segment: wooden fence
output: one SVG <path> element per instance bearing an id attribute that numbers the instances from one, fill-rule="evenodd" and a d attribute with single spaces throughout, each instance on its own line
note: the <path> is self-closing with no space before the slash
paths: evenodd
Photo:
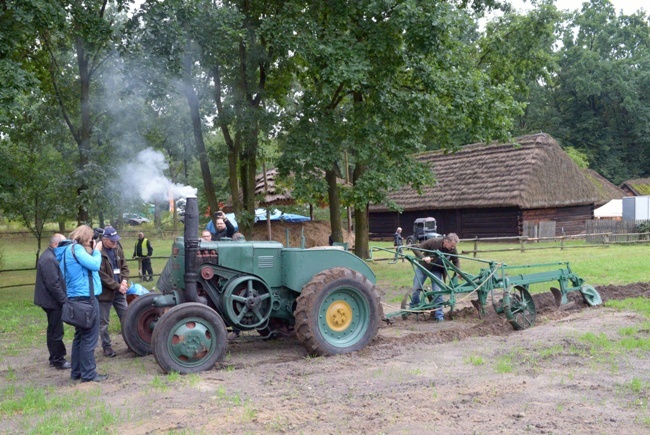
<path id="1" fill-rule="evenodd" d="M 142 269 L 141 264 L 142 258 L 137 258 L 135 259 L 126 259 L 127 263 L 133 262 L 138 264 L 136 274 L 132 274 L 130 278 L 133 279 L 137 277 L 138 279 L 142 280 L 142 277 L 141 273 Z M 0 269 L 0 276 L 2 273 L 15 272 L 26 272 L 33 271 L 35 275 L 36 268 L 17 268 L 15 269 Z M 13 288 L 17 287 L 30 286 L 34 286 L 35 282 L 31 281 L 31 282 L 0 286 L 0 289 Z M 151 259 L 168 259 L 168 256 L 152 256 Z M 153 276 L 159 276 L 159 274 L 154 273 Z M 32 281 L 33 279 L 36 277 L 32 277 Z"/>
<path id="2" fill-rule="evenodd" d="M 551 237 L 538 237 L 536 238 L 523 236 L 461 239 L 462 242 L 474 243 L 474 250 L 463 250 L 460 254 L 472 254 L 475 258 L 478 253 L 516 251 L 524 252 L 528 250 L 555 249 L 565 250 L 566 249 L 596 247 L 607 247 L 611 244 L 622 243 L 650 243 L 650 232 L 636 233 L 614 234 L 608 233 L 573 235 L 567 235 Z M 479 250 L 479 242 L 490 242 L 494 243 L 507 242 L 509 243 L 518 242 L 519 246 L 515 247 Z M 542 241 L 559 241 L 559 246 L 534 246 Z M 585 239 L 585 245 L 565 245 L 565 241 L 576 240 L 578 239 Z"/>

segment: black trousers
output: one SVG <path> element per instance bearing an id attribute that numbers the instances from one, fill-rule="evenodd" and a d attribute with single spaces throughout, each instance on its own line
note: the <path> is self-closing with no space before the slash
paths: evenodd
<path id="1" fill-rule="evenodd" d="M 150 258 L 147 257 L 142 259 L 142 270 L 143 280 L 146 281 L 153 281 L 153 272 Z"/>
<path id="2" fill-rule="evenodd" d="M 64 326 L 61 319 L 62 315 L 61 309 L 47 309 L 43 308 L 47 315 L 48 320 L 47 333 L 47 345 L 49 352 L 49 361 L 50 365 L 55 366 L 61 365 L 65 362 L 66 350 L 65 344 L 63 343 L 64 331 Z"/>

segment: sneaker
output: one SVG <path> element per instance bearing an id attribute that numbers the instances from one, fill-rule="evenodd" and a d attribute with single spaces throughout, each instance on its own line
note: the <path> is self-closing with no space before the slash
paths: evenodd
<path id="1" fill-rule="evenodd" d="M 234 330 L 228 334 L 228 340 L 232 340 L 240 337 L 241 331 L 237 330 Z"/>
<path id="2" fill-rule="evenodd" d="M 116 356 L 116 354 L 112 348 L 113 347 L 108 346 L 108 347 L 103 348 L 103 353 L 105 357 L 112 358 Z"/>
<path id="3" fill-rule="evenodd" d="M 64 370 L 71 369 L 71 364 L 69 361 L 65 361 L 62 363 L 58 364 L 54 364 L 50 363 L 50 366 L 60 370 Z"/>
<path id="4" fill-rule="evenodd" d="M 109 376 L 106 374 L 98 374 L 92 379 L 82 379 L 81 381 L 82 383 L 89 382 L 101 382 L 108 379 Z"/>

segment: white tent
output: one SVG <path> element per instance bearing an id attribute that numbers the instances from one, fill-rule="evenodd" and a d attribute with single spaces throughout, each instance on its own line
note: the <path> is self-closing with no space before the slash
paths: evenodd
<path id="1" fill-rule="evenodd" d="M 615 199 L 610 201 L 604 205 L 594 210 L 594 217 L 597 219 L 603 219 L 622 218 L 622 199 Z"/>

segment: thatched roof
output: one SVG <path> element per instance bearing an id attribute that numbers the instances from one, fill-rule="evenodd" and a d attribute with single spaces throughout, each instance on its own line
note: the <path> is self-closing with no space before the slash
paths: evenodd
<path id="1" fill-rule="evenodd" d="M 290 191 L 286 188 L 282 187 L 276 182 L 279 172 L 277 168 L 266 170 L 266 183 L 265 180 L 265 174 L 263 173 L 256 175 L 255 197 L 261 198 L 258 203 L 260 207 L 287 205 L 291 205 L 295 203 Z"/>
<path id="2" fill-rule="evenodd" d="M 650 178 L 642 178 L 638 179 L 627 180 L 620 185 L 621 189 L 627 189 L 633 193 L 637 196 L 645 196 L 650 195 Z"/>
<path id="3" fill-rule="evenodd" d="M 403 208 L 411 210 L 504 207 L 518 207 L 522 209 L 530 209 L 595 204 L 602 201 L 600 193 L 584 173 L 549 134 L 542 133 L 517 138 L 514 144 L 474 144 L 466 146 L 454 154 L 448 154 L 438 151 L 428 152 L 417 155 L 417 159 L 430 165 L 436 179 L 435 185 L 424 188 L 422 196 L 410 188 L 404 188 L 390 193 L 390 198 Z M 387 211 L 388 207 L 376 205 L 370 208 L 374 211 Z"/>
<path id="4" fill-rule="evenodd" d="M 612 183 L 597 172 L 590 169 L 585 170 L 585 174 L 590 181 L 594 184 L 600 196 L 600 200 L 596 204 L 596 206 L 601 206 L 615 199 L 620 199 L 624 197 L 625 193 L 623 190 Z"/>

